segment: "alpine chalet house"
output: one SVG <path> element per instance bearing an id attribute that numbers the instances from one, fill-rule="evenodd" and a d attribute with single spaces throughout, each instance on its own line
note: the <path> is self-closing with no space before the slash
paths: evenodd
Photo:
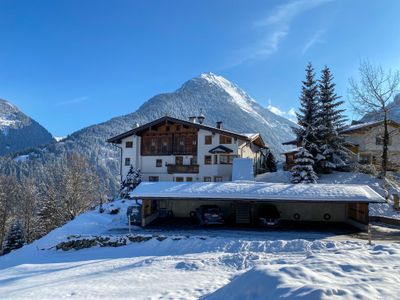
<path id="1" fill-rule="evenodd" d="M 360 122 L 355 122 L 347 128 L 342 131 L 341 133 L 345 139 L 352 147 L 350 148 L 357 156 L 358 162 L 362 164 L 369 164 L 380 165 L 381 161 L 383 140 L 384 126 L 382 119 L 381 121 L 375 121 L 362 123 Z M 389 168 L 395 170 L 400 170 L 400 124 L 392 120 L 388 120 L 389 139 L 388 148 Z"/>
<path id="2" fill-rule="evenodd" d="M 361 122 L 355 121 L 349 126 L 340 132 L 341 136 L 345 139 L 346 147 L 354 153 L 357 160 L 360 164 L 371 164 L 379 166 L 381 161 L 384 127 L 382 119 L 381 121 Z M 400 124 L 392 120 L 388 120 L 389 138 L 388 152 L 389 162 L 389 168 L 395 170 L 400 170 Z M 284 168 L 288 170 L 293 166 L 295 157 L 299 146 L 296 140 L 283 143 L 283 145 L 292 145 L 297 147 L 281 153 L 285 155 L 285 164 Z"/>
<path id="3" fill-rule="evenodd" d="M 208 182 L 232 181 L 232 171 L 235 158 L 250 158 L 253 163 L 252 175 L 260 173 L 262 164 L 268 149 L 259 133 L 246 134 L 229 131 L 222 128 L 222 122 L 217 122 L 215 127 L 202 124 L 205 118 L 202 114 L 197 117 L 190 117 L 188 121 L 166 116 L 153 121 L 111 138 L 107 140 L 121 149 L 121 179 L 125 178 L 131 166 L 141 170 L 143 181 Z"/>
<path id="4" fill-rule="evenodd" d="M 215 215 L 228 224 L 258 224 L 264 218 L 266 213 L 274 211 L 282 221 L 300 222 L 309 221 L 339 223 L 343 221 L 364 229 L 368 221 L 368 204 L 385 200 L 367 186 L 353 185 L 329 185 L 318 184 L 310 185 L 258 182 L 254 181 L 254 174 L 258 173 L 268 151 L 267 147 L 259 134 L 249 134 L 237 133 L 222 129 L 220 121 L 214 126 L 203 125 L 204 115 L 192 117 L 188 121 L 165 116 L 107 140 L 121 149 L 121 177 L 125 178 L 131 166 L 141 169 L 143 182 L 130 193 L 131 198 L 141 201 L 141 225 L 146 226 L 156 220 L 172 216 L 176 218 L 193 218 L 205 207 L 217 207 L 221 210 Z"/>

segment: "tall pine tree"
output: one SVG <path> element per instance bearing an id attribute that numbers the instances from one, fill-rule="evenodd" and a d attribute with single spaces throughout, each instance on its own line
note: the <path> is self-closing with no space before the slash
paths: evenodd
<path id="1" fill-rule="evenodd" d="M 326 65 L 322 71 L 321 79 L 319 81 L 319 86 L 318 111 L 316 119 L 319 123 L 315 130 L 316 141 L 321 155 L 320 159 L 316 159 L 316 170 L 324 172 L 329 172 L 333 169 L 345 166 L 348 159 L 348 151 L 344 146 L 344 139 L 339 134 L 344 125 L 346 120 L 343 114 L 344 110 L 339 107 L 345 102 L 337 100 L 341 98 L 335 93 L 335 83 L 333 83 L 333 76 Z"/>
<path id="2" fill-rule="evenodd" d="M 308 151 L 316 159 L 322 159 L 318 145 L 318 138 L 316 135 L 316 129 L 319 125 L 318 114 L 318 88 L 313 67 L 311 63 L 309 63 L 306 68 L 306 80 L 302 82 L 302 90 L 300 98 L 300 106 L 299 113 L 296 113 L 300 128 L 295 129 L 298 143 Z"/>

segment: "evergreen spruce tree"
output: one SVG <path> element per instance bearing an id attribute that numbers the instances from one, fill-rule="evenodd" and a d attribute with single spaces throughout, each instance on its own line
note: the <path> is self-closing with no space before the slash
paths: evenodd
<path id="1" fill-rule="evenodd" d="M 43 236 L 61 225 L 65 222 L 62 218 L 62 214 L 60 214 L 58 205 L 54 198 L 45 198 L 40 204 L 41 206 L 38 212 L 38 221 L 39 219 L 37 231 L 38 236 Z"/>
<path id="2" fill-rule="evenodd" d="M 291 170 L 291 183 L 317 183 L 318 178 L 313 168 L 314 162 L 312 154 L 309 153 L 307 149 L 301 147 L 297 153 L 295 154 L 295 158 L 294 165 Z"/>
<path id="3" fill-rule="evenodd" d="M 7 254 L 9 253 L 13 250 L 21 248 L 24 244 L 24 239 L 23 232 L 21 224 L 17 219 L 12 225 L 10 229 L 6 238 L 5 243 L 3 250 L 3 254 Z"/>
<path id="4" fill-rule="evenodd" d="M 306 69 L 306 80 L 302 82 L 302 90 L 300 98 L 300 106 L 299 113 L 296 113 L 299 127 L 301 128 L 295 129 L 298 143 L 308 151 L 316 160 L 320 160 L 324 159 L 319 150 L 318 143 L 317 128 L 320 122 L 318 114 L 318 88 L 316 80 L 314 79 L 315 75 L 312 65 L 309 63 Z"/>
<path id="5" fill-rule="evenodd" d="M 267 157 L 266 162 L 266 169 L 270 172 L 275 172 L 277 171 L 277 167 L 276 162 L 274 155 L 270 152 Z"/>
<path id="6" fill-rule="evenodd" d="M 319 81 L 319 101 L 317 119 L 319 123 L 315 134 L 317 138 L 317 142 L 322 158 L 316 161 L 318 170 L 325 172 L 329 172 L 333 169 L 345 166 L 349 156 L 348 151 L 344 146 L 344 139 L 338 134 L 344 126 L 346 120 L 343 114 L 344 110 L 339 107 L 345 102 L 337 100 L 341 98 L 335 93 L 335 85 L 333 82 L 333 76 L 331 73 L 329 68 L 325 66 L 322 73 L 321 79 Z"/>
<path id="7" fill-rule="evenodd" d="M 135 189 L 141 182 L 141 173 L 140 169 L 136 169 L 131 166 L 129 172 L 128 172 L 125 180 L 121 183 L 120 196 L 122 198 L 129 198 L 129 193 Z"/>

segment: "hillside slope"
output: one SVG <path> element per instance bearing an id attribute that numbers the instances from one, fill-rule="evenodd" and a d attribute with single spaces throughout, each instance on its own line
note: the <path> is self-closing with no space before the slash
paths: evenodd
<path id="1" fill-rule="evenodd" d="M 16 107 L 7 101 L 0 99 L 0 155 L 4 155 L 10 153 L 22 150 L 44 144 L 50 143 L 55 140 L 47 130 L 34 120 L 27 116 Z"/>
<path id="2" fill-rule="evenodd" d="M 144 124 L 167 114 L 173 117 L 185 119 L 194 114 L 198 114 L 202 110 L 206 117 L 205 124 L 213 125 L 218 121 L 223 121 L 223 128 L 243 133 L 260 132 L 264 140 L 277 156 L 283 149 L 281 143 L 294 137 L 290 126 L 297 126 L 290 121 L 274 114 L 259 104 L 241 89 L 221 76 L 208 73 L 194 78 L 186 82 L 175 92 L 156 95 L 144 103 L 136 112 L 114 118 L 106 122 L 87 127 L 72 134 L 58 143 L 50 145 L 35 156 L 54 156 L 64 152 L 76 151 L 88 157 L 97 168 L 102 177 L 109 183 L 111 191 L 115 192 L 119 171 L 119 154 L 116 148 L 106 143 L 107 139 L 130 129 L 137 123 Z M 20 164 L 16 168 L 20 168 Z"/>

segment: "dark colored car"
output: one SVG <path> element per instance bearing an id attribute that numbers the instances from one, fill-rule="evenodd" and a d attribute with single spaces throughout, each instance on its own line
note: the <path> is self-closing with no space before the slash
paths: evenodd
<path id="1" fill-rule="evenodd" d="M 258 210 L 258 217 L 259 225 L 269 227 L 275 227 L 279 225 L 280 221 L 280 214 L 276 206 L 272 205 L 261 205 Z"/>
<path id="2" fill-rule="evenodd" d="M 216 205 L 203 205 L 196 209 L 196 214 L 197 218 L 199 221 L 200 225 L 220 225 L 224 224 L 224 220 L 222 211 L 220 207 Z"/>
<path id="3" fill-rule="evenodd" d="M 129 216 L 130 218 L 130 223 L 133 224 L 141 224 L 142 219 L 141 214 L 141 205 L 139 204 L 135 204 L 133 205 L 132 205 L 127 208 L 127 213 L 128 221 L 129 223 Z"/>

